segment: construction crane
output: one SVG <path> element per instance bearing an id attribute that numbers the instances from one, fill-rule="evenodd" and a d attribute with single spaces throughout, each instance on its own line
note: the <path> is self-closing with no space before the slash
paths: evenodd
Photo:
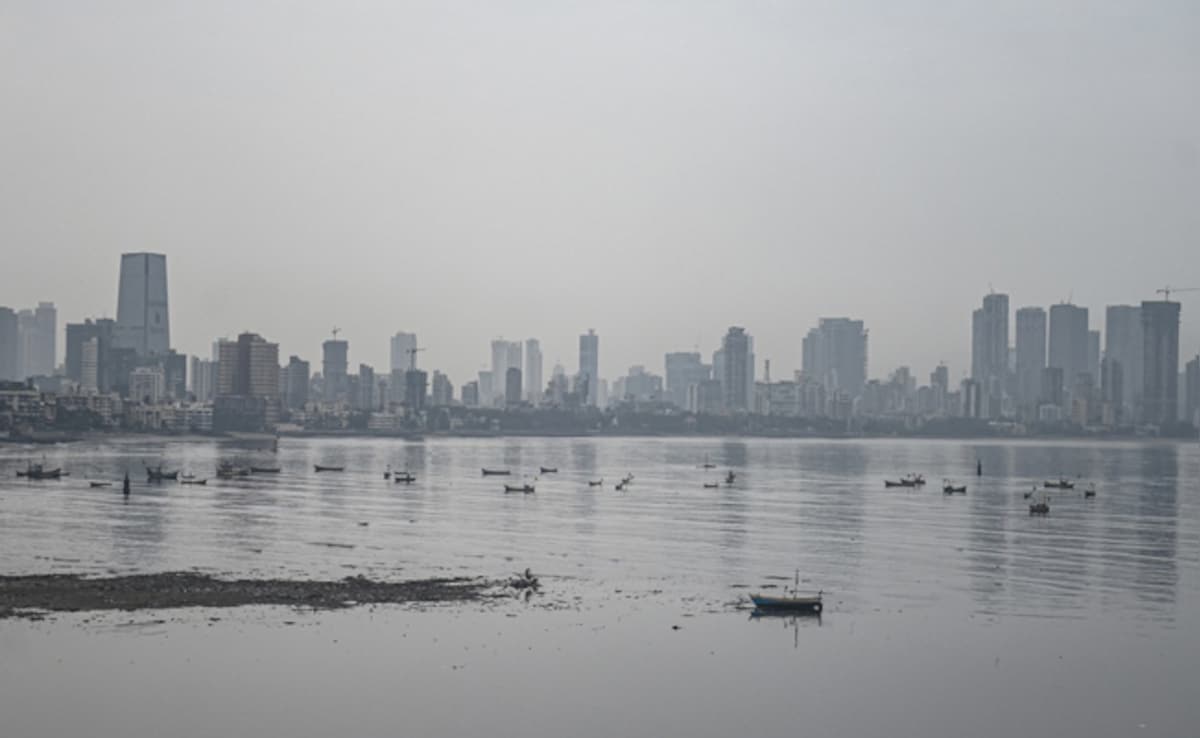
<path id="1" fill-rule="evenodd" d="M 416 353 L 427 350 L 426 347 L 415 347 L 405 349 L 409 356 L 410 371 L 416 371 Z"/>
<path id="2" fill-rule="evenodd" d="M 341 329 L 337 327 L 333 327 L 335 328 L 332 328 L 332 332 L 333 340 L 337 340 L 337 336 L 341 331 Z"/>
<path id="3" fill-rule="evenodd" d="M 1169 301 L 1171 292 L 1183 292 L 1200 291 L 1200 287 L 1195 287 L 1177 288 L 1169 286 L 1155 290 L 1157 291 L 1155 292 L 1164 295 L 1164 301 Z"/>

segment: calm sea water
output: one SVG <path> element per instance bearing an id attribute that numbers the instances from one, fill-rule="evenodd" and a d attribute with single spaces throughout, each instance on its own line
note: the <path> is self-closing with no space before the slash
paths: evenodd
<path id="1" fill-rule="evenodd" d="M 369 440 L 283 440 L 277 453 L 206 441 L 118 440 L 50 448 L 0 447 L 0 570 L 9 573 L 79 572 L 97 574 L 193 569 L 244 576 L 412 578 L 451 575 L 503 577 L 528 567 L 541 576 L 545 593 L 533 599 L 427 608 L 391 607 L 311 614 L 271 608 L 64 615 L 44 622 L 0 621 L 0 736 L 433 735 L 726 735 L 746 732 L 840 736 L 1192 736 L 1200 729 L 1200 446 L 1191 444 L 635 439 L 441 439 L 417 443 Z M 747 592 L 789 586 L 798 569 L 802 589 L 824 590 L 828 609 L 821 619 L 752 618 L 743 606 Z M 142 461 L 211 477 L 220 460 L 283 467 L 281 474 L 192 486 L 146 484 Z M 1031 519 L 1023 491 L 1059 474 L 1095 483 L 1098 495 L 1052 490 L 1050 516 Z M 560 469 L 538 477 L 536 495 L 502 493 L 503 478 L 480 476 L 481 467 L 509 467 L 514 482 L 537 477 L 539 465 Z M 72 474 L 58 483 L 17 480 L 14 471 L 42 457 Z M 884 489 L 882 481 L 914 470 L 931 480 L 924 489 Z M 388 466 L 418 475 L 411 487 L 383 480 Z M 943 477 L 969 484 L 967 495 L 943 496 Z M 118 482 L 127 467 L 136 483 L 129 501 L 122 500 Z M 729 468 L 739 475 L 734 486 L 705 490 Z M 346 472 L 315 474 L 317 464 L 346 465 Z M 111 489 L 89 489 L 90 479 L 118 481 Z M 636 480 L 622 493 L 613 484 L 629 472 Z"/>

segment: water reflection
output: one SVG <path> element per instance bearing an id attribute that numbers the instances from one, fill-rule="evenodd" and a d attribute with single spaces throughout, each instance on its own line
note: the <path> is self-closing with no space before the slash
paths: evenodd
<path id="1" fill-rule="evenodd" d="M 1185 581 L 1181 568 L 1196 568 L 1197 510 L 1183 491 L 1197 488 L 1196 445 L 891 441 L 684 440 L 651 438 L 353 440 L 283 439 L 277 452 L 201 440 L 160 441 L 136 437 L 45 449 L 47 462 L 74 472 L 67 480 L 40 483 L 0 477 L 0 567 L 9 572 L 139 570 L 202 567 L 235 574 L 329 576 L 364 570 L 411 575 L 510 573 L 530 566 L 553 581 L 575 581 L 585 597 L 590 588 L 660 591 L 717 604 L 728 603 L 732 585 L 758 586 L 800 568 L 803 585 L 837 592 L 847 611 L 932 607 L 957 598 L 987 616 L 1081 617 L 1100 609 L 1171 619 Z M 1050 516 L 1032 519 L 1022 494 L 1032 482 L 1060 474 L 1096 481 L 1098 497 L 1084 500 L 1081 489 L 1052 492 Z M 208 487 L 141 483 L 142 460 L 210 477 Z M 245 464 L 281 466 L 281 473 L 226 480 L 210 478 L 219 462 L 234 459 Z M 516 479 L 538 477 L 536 495 L 504 495 L 501 478 L 480 476 L 483 467 L 509 467 Z M 124 504 L 118 488 L 89 490 L 87 478 L 119 480 L 126 468 L 135 473 L 133 496 Z M 883 489 L 882 479 L 909 471 L 923 472 L 932 483 L 925 489 Z M 35 451 L 24 447 L 0 447 L 0 468 L 13 472 Z M 944 476 L 968 483 L 967 496 L 943 497 L 938 483 Z M 382 479 L 386 468 L 411 470 L 418 480 L 409 486 Z M 734 485 L 705 489 L 728 468 L 738 472 Z M 627 471 L 637 475 L 629 490 L 618 492 L 612 486 Z M 315 463 L 345 465 L 344 473 L 313 473 Z M 558 473 L 538 475 L 539 465 L 558 466 Z M 984 476 L 973 476 L 975 459 L 983 461 Z M 588 487 L 587 480 L 604 476 L 604 487 Z M 706 455 L 719 469 L 701 469 Z"/>

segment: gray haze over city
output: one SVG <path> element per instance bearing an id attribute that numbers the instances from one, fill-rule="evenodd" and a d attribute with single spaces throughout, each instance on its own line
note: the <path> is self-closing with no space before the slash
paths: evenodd
<path id="1" fill-rule="evenodd" d="M 602 336 L 600 373 L 613 378 L 639 363 L 659 373 L 665 351 L 714 351 L 729 325 L 744 325 L 779 378 L 800 367 L 801 339 L 821 316 L 861 318 L 870 332 L 870 377 L 907 364 L 920 379 L 943 360 L 955 381 L 970 372 L 971 314 L 990 287 L 1009 295 L 1012 309 L 1071 300 L 1092 310 L 1092 329 L 1103 329 L 1104 306 L 1158 299 L 1158 286 L 1200 286 L 1196 240 L 1200 222 L 1200 7 L 1193 3 L 872 3 L 469 4 L 153 3 L 60 4 L 9 2 L 0 7 L 0 84 L 5 134 L 0 140 L 0 237 L 9 260 L 0 273 L 0 303 L 17 308 L 52 299 L 61 325 L 115 312 L 119 254 L 144 251 L 168 254 L 173 343 L 181 352 L 208 357 L 213 340 L 253 330 L 315 364 L 334 325 L 350 343 L 350 363 L 387 368 L 390 335 L 411 330 L 429 350 L 420 359 L 460 384 L 488 366 L 490 340 L 540 338 L 548 376 L 556 361 L 575 372 L 579 335 L 592 327 Z M 1200 294 L 1182 294 L 1181 358 L 1200 348 Z"/>

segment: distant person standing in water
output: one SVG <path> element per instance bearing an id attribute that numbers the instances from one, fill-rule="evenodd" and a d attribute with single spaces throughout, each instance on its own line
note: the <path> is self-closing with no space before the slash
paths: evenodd
<path id="1" fill-rule="evenodd" d="M 977 459 L 977 476 L 982 476 L 982 463 L 980 459 Z"/>

